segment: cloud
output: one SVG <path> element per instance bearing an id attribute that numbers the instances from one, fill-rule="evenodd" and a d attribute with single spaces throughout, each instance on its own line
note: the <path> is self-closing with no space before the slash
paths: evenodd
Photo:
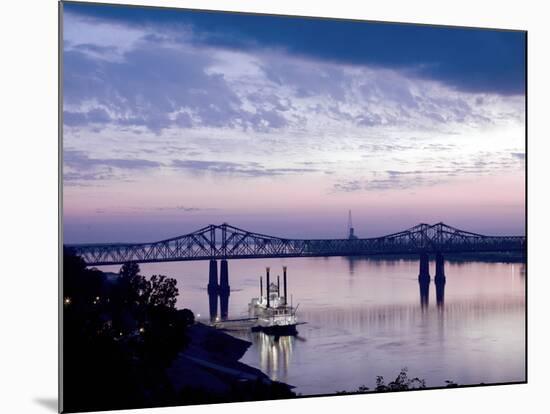
<path id="1" fill-rule="evenodd" d="M 248 47 L 234 48 L 203 40 L 209 36 L 192 24 L 166 27 L 138 26 L 118 21 L 100 21 L 106 30 L 121 36 L 120 45 L 105 36 L 93 37 L 98 30 L 94 22 L 73 13 L 65 16 L 68 39 L 64 51 L 64 122 L 68 128 L 103 128 L 108 126 L 144 128 L 157 134 L 168 128 L 228 128 L 243 131 L 263 132 L 320 128 L 347 128 L 402 127 L 422 129 L 448 130 L 457 125 L 486 125 L 502 118 L 520 117 L 523 112 L 521 98 L 509 101 L 501 96 L 483 96 L 456 90 L 443 83 L 416 76 L 413 72 L 393 65 L 386 66 L 359 61 L 324 59 L 311 55 L 291 52 L 286 48 L 271 49 Z"/>
<path id="2" fill-rule="evenodd" d="M 210 211 L 217 210 L 214 208 L 192 207 L 193 206 L 176 205 L 178 206 L 148 207 L 132 207 L 132 210 L 147 211 L 159 211 L 168 212 L 172 211 L 177 212 L 183 212 L 187 213 L 203 211 Z"/>
<path id="3" fill-rule="evenodd" d="M 177 206 L 172 208 L 162 207 L 156 209 L 159 210 L 171 210 L 171 209 L 179 211 L 190 212 L 194 212 L 204 210 L 204 209 L 199 208 L 195 207 Z"/>
<path id="4" fill-rule="evenodd" d="M 143 126 L 159 134 L 163 128 L 174 126 L 185 128 L 194 126 L 251 128 L 259 131 L 283 127 L 287 124 L 280 105 L 272 108 L 256 104 L 254 110 L 247 110 L 242 99 L 221 73 L 208 73 L 208 69 L 216 61 L 204 51 L 176 49 L 142 41 L 132 50 L 125 53 L 123 62 L 108 62 L 93 58 L 77 48 L 65 52 L 65 126 L 83 126 L 91 124 L 112 124 L 126 126 Z"/>
<path id="5" fill-rule="evenodd" d="M 145 169 L 157 167 L 161 165 L 159 162 L 149 160 L 141 159 L 106 158 L 91 158 L 82 151 L 70 150 L 65 150 L 63 156 L 65 165 L 69 167 L 81 170 L 89 170 L 98 167 L 110 167 L 133 170 L 138 169 Z"/>
<path id="6" fill-rule="evenodd" d="M 69 5 L 64 5 L 64 22 L 63 29 L 64 51 L 71 51 L 77 49 L 91 58 L 110 61 L 120 61 L 125 52 L 132 49 L 137 41 L 143 36 L 143 29 L 102 18 L 95 18 L 85 13 L 71 13 Z"/>
<path id="7" fill-rule="evenodd" d="M 242 163 L 222 161 L 181 160 L 172 160 L 172 166 L 177 169 L 184 170 L 196 174 L 210 173 L 218 175 L 233 176 L 256 177 L 276 176 L 314 172 L 320 171 L 318 169 L 310 168 L 268 168 L 257 162 L 250 162 Z"/>
<path id="8" fill-rule="evenodd" d="M 332 188 L 333 192 L 352 192 L 371 191 L 404 190 L 415 188 L 432 186 L 447 183 L 451 178 L 460 177 L 489 175 L 499 174 L 504 171 L 509 172 L 518 168 L 516 163 L 504 152 L 486 153 L 482 151 L 460 161 L 456 161 L 443 156 L 437 160 L 430 160 L 428 164 L 431 168 L 402 170 L 387 169 L 382 171 L 371 171 L 368 178 L 363 177 L 359 179 L 355 178 L 340 179 L 333 184 Z M 418 165 L 422 165 L 421 161 Z"/>
<path id="9" fill-rule="evenodd" d="M 76 126 L 90 124 L 105 124 L 111 122 L 111 118 L 106 110 L 102 108 L 94 108 L 87 112 L 78 112 L 64 111 L 63 116 L 64 124 L 70 126 Z"/>
<path id="10" fill-rule="evenodd" d="M 158 162 L 144 159 L 126 158 L 92 158 L 82 151 L 68 149 L 64 150 L 63 157 L 64 168 L 63 175 L 64 182 L 68 185 L 82 185 L 87 186 L 92 185 L 92 182 L 99 182 L 112 180 L 125 181 L 131 181 L 131 178 L 126 174 L 130 171 L 134 172 L 142 170 L 147 170 L 160 167 L 162 164 Z"/>
<path id="11" fill-rule="evenodd" d="M 95 173 L 88 172 L 70 171 L 64 171 L 63 176 L 63 182 L 64 186 L 71 186 L 88 187 L 93 185 L 97 185 L 98 182 L 108 181 L 114 179 L 121 179 L 121 177 L 109 172 Z"/>
<path id="12" fill-rule="evenodd" d="M 65 82 L 66 112 L 69 116 L 69 125 L 79 124 L 84 125 L 95 121 L 123 125 L 144 126 L 155 132 L 172 125 L 177 125 L 183 127 L 190 126 L 194 117 L 198 122 L 212 126 L 226 126 L 228 121 L 236 117 L 239 100 L 219 75 L 208 76 L 203 70 L 209 61 L 207 56 L 143 44 L 139 48 L 126 53 L 123 62 L 106 62 L 91 58 L 76 50 L 65 53 Z M 103 110 L 103 118 L 90 118 L 89 113 L 93 110 L 97 111 L 99 105 Z M 74 117 L 78 113 L 86 114 L 78 118 Z"/>
<path id="13" fill-rule="evenodd" d="M 163 33 L 163 28 L 191 29 L 195 34 L 190 41 L 197 47 L 221 48 L 226 50 L 255 52 L 269 50 L 282 50 L 291 55 L 313 60 L 359 66 L 370 66 L 404 71 L 415 77 L 436 80 L 458 90 L 469 92 L 507 95 L 524 93 L 525 65 L 525 32 L 480 29 L 374 23 L 329 19 L 291 19 L 279 16 L 196 12 L 183 10 L 153 9 L 67 4 L 65 10 L 93 21 L 113 25 L 124 25 L 133 30 L 151 27 L 155 33 Z M 126 43 L 132 40 L 131 32 L 123 37 Z"/>
<path id="14" fill-rule="evenodd" d="M 338 191 L 347 192 L 353 192 L 363 190 L 365 189 L 363 180 L 346 180 L 348 181 L 344 181 L 334 184 L 334 190 Z"/>
<path id="15" fill-rule="evenodd" d="M 393 190 L 405 190 L 413 188 L 431 186 L 445 182 L 447 179 L 440 177 L 429 177 L 420 173 L 412 172 L 409 174 L 396 174 L 390 173 L 384 178 L 375 178 L 360 180 L 352 180 L 339 182 L 333 185 L 333 189 L 338 192 L 380 191 Z"/>
<path id="16" fill-rule="evenodd" d="M 510 154 L 515 158 L 522 161 L 525 160 L 525 153 L 513 152 Z"/>
<path id="17" fill-rule="evenodd" d="M 524 97 L 455 88 L 440 79 L 420 76 L 417 69 L 357 60 L 330 59 L 285 48 L 265 48 L 248 44 L 244 47 L 207 41 L 208 34 L 192 24 L 140 25 L 123 21 L 68 15 L 65 26 L 71 28 L 64 51 L 64 144 L 74 151 L 66 154 L 66 180 L 84 185 L 100 181 L 137 179 L 135 172 L 167 168 L 172 176 L 279 177 L 314 173 L 323 174 L 335 191 L 355 191 L 397 189 L 427 186 L 466 174 L 483 174 L 518 166 L 515 144 L 509 134 L 497 147 L 506 152 L 506 159 L 494 154 L 481 154 L 476 147 L 491 148 L 483 142 L 509 126 L 516 128 L 524 119 Z M 121 36 L 121 41 L 102 35 L 95 39 L 97 27 Z M 327 170 L 328 160 L 337 162 Z"/>

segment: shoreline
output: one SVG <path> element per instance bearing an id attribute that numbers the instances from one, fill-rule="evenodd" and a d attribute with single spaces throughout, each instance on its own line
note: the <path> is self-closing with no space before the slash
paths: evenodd
<path id="1" fill-rule="evenodd" d="M 188 329 L 189 343 L 185 350 L 179 353 L 166 372 L 175 391 L 179 394 L 192 394 L 198 399 L 197 403 L 202 402 L 201 398 L 208 396 L 209 402 L 235 401 L 235 390 L 242 391 L 242 401 L 250 401 L 262 399 L 288 398 L 296 397 L 291 390 L 295 387 L 288 384 L 272 380 L 262 371 L 239 361 L 253 343 L 240 339 L 222 331 L 199 322 L 197 322 Z"/>

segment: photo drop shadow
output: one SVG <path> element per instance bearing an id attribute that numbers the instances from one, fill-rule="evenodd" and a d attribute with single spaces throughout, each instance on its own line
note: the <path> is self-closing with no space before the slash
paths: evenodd
<path id="1" fill-rule="evenodd" d="M 36 404 L 41 406 L 53 412 L 58 412 L 58 399 L 56 398 L 34 398 L 34 400 L 33 400 Z"/>

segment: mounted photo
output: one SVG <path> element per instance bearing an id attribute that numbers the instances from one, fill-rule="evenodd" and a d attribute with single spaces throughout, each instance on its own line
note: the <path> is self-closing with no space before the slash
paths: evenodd
<path id="1" fill-rule="evenodd" d="M 354 20 L 62 1 L 60 5 L 60 411 L 75 412 L 331 396 L 526 383 L 526 73 L 527 31 Z"/>

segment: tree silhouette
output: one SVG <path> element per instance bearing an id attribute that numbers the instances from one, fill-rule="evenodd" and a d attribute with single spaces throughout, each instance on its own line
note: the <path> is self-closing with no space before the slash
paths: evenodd
<path id="1" fill-rule="evenodd" d="M 69 412 L 140 408 L 166 405 L 280 398 L 288 398 L 295 395 L 283 384 L 259 384 L 233 383 L 227 393 L 215 394 L 197 386 L 180 393 L 175 390 L 167 374 L 167 370 L 179 353 L 184 351 L 189 342 L 189 327 L 195 323 L 193 312 L 188 309 L 178 310 L 175 306 L 179 292 L 175 280 L 164 275 L 155 275 L 148 279 L 140 274 L 139 264 L 131 263 L 124 264 L 116 277 L 109 276 L 96 269 L 88 269 L 84 261 L 69 250 L 64 250 L 63 265 L 63 387 L 64 411 Z"/>
<path id="2" fill-rule="evenodd" d="M 164 276 L 154 276 L 149 280 L 139 274 L 141 269 L 134 262 L 122 265 L 117 278 L 108 277 L 97 269 L 88 269 L 83 261 L 69 250 L 65 250 L 63 271 L 63 347 L 64 404 L 66 411 L 117 409 L 158 405 L 170 399 L 171 387 L 166 376 L 165 369 L 188 342 L 187 327 L 194 323 L 194 316 L 191 311 L 177 311 L 175 307 L 178 291 L 175 280 Z"/>
<path id="3" fill-rule="evenodd" d="M 176 286 L 177 283 L 175 279 L 167 277 L 163 275 L 153 275 L 148 282 L 148 304 L 154 306 L 166 306 L 172 308 L 175 306 L 177 298 L 179 294 L 178 288 Z"/>
<path id="4" fill-rule="evenodd" d="M 122 277 L 131 279 L 136 276 L 139 275 L 140 269 L 139 265 L 137 263 L 129 262 L 131 263 L 127 263 L 123 264 L 118 274 Z"/>
<path id="5" fill-rule="evenodd" d="M 399 374 L 394 381 L 392 381 L 386 385 L 382 376 L 377 376 L 376 382 L 376 386 L 375 391 L 379 392 L 394 391 L 398 391 L 414 389 L 419 389 L 426 388 L 425 380 L 417 377 L 413 378 L 408 378 L 408 369 L 406 368 L 402 368 Z"/>

